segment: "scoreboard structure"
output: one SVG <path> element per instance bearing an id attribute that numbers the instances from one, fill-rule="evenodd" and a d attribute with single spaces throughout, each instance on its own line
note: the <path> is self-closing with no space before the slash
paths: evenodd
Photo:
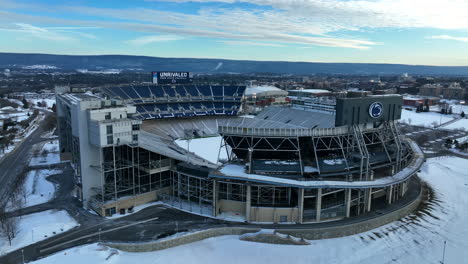
<path id="1" fill-rule="evenodd" d="M 396 95 L 385 95 L 381 96 L 371 96 L 359 98 L 337 98 L 335 126 L 352 125 L 367 123 L 397 120 L 401 118 L 401 114 L 403 102 L 402 96 Z"/>
<path id="2" fill-rule="evenodd" d="M 184 72 L 164 71 L 161 71 L 157 72 L 152 72 L 152 80 L 153 84 L 161 84 L 165 85 L 176 84 L 188 84 L 192 83 L 193 78 L 193 74 L 190 72 Z"/>

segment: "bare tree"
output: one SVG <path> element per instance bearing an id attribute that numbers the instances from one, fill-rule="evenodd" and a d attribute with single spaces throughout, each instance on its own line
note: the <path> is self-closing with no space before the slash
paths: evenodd
<path id="1" fill-rule="evenodd" d="M 18 232 L 18 219 L 14 217 L 10 216 L 10 217 L 7 215 L 5 206 L 0 207 L 0 226 L 1 232 L 8 240 L 11 247 L 12 240 L 17 236 Z"/>
<path id="2" fill-rule="evenodd" d="M 2 227 L 2 231 L 3 233 L 7 238 L 11 247 L 12 244 L 12 241 L 16 236 L 18 233 L 18 219 L 15 217 L 6 217 L 3 222 Z"/>
<path id="3" fill-rule="evenodd" d="M 2 204 L 0 207 L 0 230 L 3 230 L 4 229 L 4 225 L 6 217 L 7 217 L 6 212 L 6 206 Z"/>

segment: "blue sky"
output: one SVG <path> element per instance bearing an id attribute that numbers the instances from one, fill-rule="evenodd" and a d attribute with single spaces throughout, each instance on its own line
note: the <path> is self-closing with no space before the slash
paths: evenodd
<path id="1" fill-rule="evenodd" d="M 163 1 L 149 0 L 106 0 L 94 1 L 80 0 L 70 1 L 46 0 L 24 1 L 0 0 L 0 52 L 71 54 L 121 54 L 166 57 L 185 57 L 288 61 L 392 63 L 436 65 L 468 65 L 468 0 L 217 0 L 167 0 Z"/>

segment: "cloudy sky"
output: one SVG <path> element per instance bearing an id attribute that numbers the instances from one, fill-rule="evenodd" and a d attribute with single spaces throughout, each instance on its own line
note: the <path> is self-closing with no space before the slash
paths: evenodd
<path id="1" fill-rule="evenodd" d="M 443 65 L 468 65 L 468 0 L 191 0 L 94 0 L 46 0 L 24 1 L 0 0 L 0 52 L 8 52 L 70 54 L 122 54 L 167 57 L 184 57 L 328 62 L 356 62 Z"/>

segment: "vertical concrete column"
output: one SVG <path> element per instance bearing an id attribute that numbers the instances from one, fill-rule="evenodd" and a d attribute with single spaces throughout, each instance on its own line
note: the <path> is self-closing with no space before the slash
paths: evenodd
<path id="1" fill-rule="evenodd" d="M 405 182 L 401 183 L 400 184 L 399 193 L 399 197 L 403 197 L 404 193 L 405 193 L 404 188 L 405 190 Z"/>
<path id="2" fill-rule="evenodd" d="M 372 188 L 370 188 L 366 191 L 368 191 L 367 194 L 366 200 L 367 202 L 366 206 L 366 210 L 368 213 L 371 209 L 372 199 Z"/>
<path id="3" fill-rule="evenodd" d="M 351 201 L 351 196 L 352 190 L 350 189 L 345 189 L 345 200 L 346 214 L 346 218 L 348 218 L 350 217 Z"/>
<path id="4" fill-rule="evenodd" d="M 218 194 L 217 192 L 218 188 L 217 184 L 218 184 L 216 180 L 213 180 L 213 187 L 212 194 L 213 192 L 212 199 L 212 214 L 215 218 L 217 216 L 217 212 L 218 212 L 217 208 L 218 202 Z"/>
<path id="5" fill-rule="evenodd" d="M 254 149 L 250 148 L 248 150 L 248 158 L 249 168 L 248 173 L 252 173 L 252 160 L 253 150 Z"/>
<path id="6" fill-rule="evenodd" d="M 321 218 L 321 210 L 322 194 L 322 188 L 318 188 L 320 189 L 317 189 L 316 206 L 316 221 L 319 222 Z"/>
<path id="7" fill-rule="evenodd" d="M 180 181 L 181 181 L 180 173 L 178 171 L 177 176 L 177 180 L 178 178 L 177 182 L 178 198 L 179 208 L 181 208 L 181 199 L 180 195 L 181 191 Z"/>
<path id="8" fill-rule="evenodd" d="M 299 223 L 303 223 L 303 219 L 304 203 L 304 190 L 303 188 L 299 188 L 298 191 L 298 218 L 297 222 Z"/>
<path id="9" fill-rule="evenodd" d="M 393 191 L 393 187 L 392 185 L 388 187 L 387 188 L 387 195 L 386 193 L 387 204 L 391 204 L 393 202 L 392 199 Z"/>
<path id="10" fill-rule="evenodd" d="M 246 200 L 245 217 L 247 222 L 250 222 L 251 203 L 251 185 L 247 185 L 246 196 Z"/>

